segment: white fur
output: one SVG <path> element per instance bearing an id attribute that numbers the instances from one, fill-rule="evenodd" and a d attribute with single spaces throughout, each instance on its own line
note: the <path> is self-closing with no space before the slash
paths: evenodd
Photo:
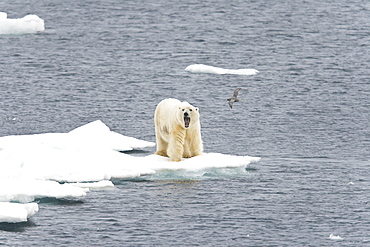
<path id="1" fill-rule="evenodd" d="M 202 154 L 203 150 L 203 146 L 201 137 L 199 115 L 199 109 L 191 105 L 187 102 L 182 102 L 176 99 L 170 99 L 172 98 L 163 100 L 157 105 L 154 118 L 156 135 L 157 149 L 156 154 L 170 158 L 170 161 L 181 161 L 182 158 L 189 158 Z M 185 127 L 184 117 L 184 113 L 188 113 L 190 117 L 190 123 L 188 128 Z"/>

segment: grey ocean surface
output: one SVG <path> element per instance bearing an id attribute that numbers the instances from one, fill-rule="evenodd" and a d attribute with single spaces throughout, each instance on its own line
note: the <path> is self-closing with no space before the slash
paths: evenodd
<path id="1" fill-rule="evenodd" d="M 8 13 L 8 18 L 19 18 L 33 13 L 45 20 L 45 32 L 41 34 L 0 36 L 0 136 L 52 132 L 66 132 L 99 118 L 113 130 L 122 134 L 155 142 L 153 116 L 155 107 L 161 99 L 172 97 L 187 101 L 200 108 L 203 140 L 206 152 L 258 156 L 262 160 L 247 167 L 247 173 L 225 175 L 209 174 L 202 178 L 180 177 L 147 178 L 114 182 L 116 187 L 110 190 L 94 190 L 81 200 L 40 200 L 40 210 L 29 222 L 20 224 L 0 224 L 0 245 L 11 246 L 361 246 L 370 245 L 370 163 L 370 2 L 363 0 L 282 1 L 272 0 L 238 1 L 183 1 L 171 2 L 158 0 L 130 1 L 109 0 L 105 1 L 50 1 L 1 0 L 0 10 Z M 187 66 L 197 63 L 232 69 L 250 68 L 260 70 L 259 74 L 251 76 L 203 74 L 194 74 L 184 71 Z M 238 101 L 231 110 L 226 100 L 238 86 L 242 88 Z M 134 155 L 147 155 L 154 152 L 154 148 Z M 331 234 L 342 239 L 329 238 Z"/>

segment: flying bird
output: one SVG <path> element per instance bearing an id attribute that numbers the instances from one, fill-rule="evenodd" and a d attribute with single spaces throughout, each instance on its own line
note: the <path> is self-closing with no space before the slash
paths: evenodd
<path id="1" fill-rule="evenodd" d="M 241 100 L 237 98 L 238 94 L 238 93 L 241 89 L 242 88 L 238 88 L 236 89 L 235 90 L 232 98 L 227 99 L 228 102 L 229 100 L 229 105 L 231 109 L 232 107 L 234 102 L 237 102 Z"/>

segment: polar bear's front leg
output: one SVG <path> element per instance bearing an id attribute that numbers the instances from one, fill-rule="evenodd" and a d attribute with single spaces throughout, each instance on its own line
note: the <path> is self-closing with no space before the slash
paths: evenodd
<path id="1" fill-rule="evenodd" d="M 192 156 L 192 155 L 189 148 L 189 140 L 185 140 L 184 143 L 183 156 L 181 157 L 186 158 L 191 158 Z"/>
<path id="2" fill-rule="evenodd" d="M 184 138 L 185 136 L 184 131 L 182 131 L 178 129 L 177 129 L 172 132 L 168 147 L 167 153 L 170 159 L 170 161 L 177 161 L 175 162 L 181 161 L 183 153 L 184 147 Z"/>
<path id="3" fill-rule="evenodd" d="M 202 155 L 203 151 L 203 144 L 201 138 L 194 138 L 196 139 L 195 141 L 191 143 L 191 147 L 190 148 L 192 155 L 192 157 L 200 155 Z"/>
<path id="4" fill-rule="evenodd" d="M 159 125 L 156 120 L 155 124 L 155 128 L 156 140 L 157 150 L 155 154 L 166 157 L 168 157 L 167 153 L 168 143 L 163 137 L 161 133 L 162 133 L 161 129 Z"/>
<path id="5" fill-rule="evenodd" d="M 167 151 L 168 143 L 160 137 L 158 135 L 156 139 L 157 146 L 157 150 L 155 154 L 166 157 L 168 157 Z"/>

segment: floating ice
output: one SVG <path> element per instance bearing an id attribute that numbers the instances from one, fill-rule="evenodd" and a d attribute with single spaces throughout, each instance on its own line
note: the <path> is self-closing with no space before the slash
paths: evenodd
<path id="1" fill-rule="evenodd" d="M 71 182 L 94 181 L 108 180 L 113 177 L 118 178 L 122 178 L 135 177 L 144 174 L 152 173 L 154 171 L 132 165 L 134 160 L 132 156 L 115 151 L 117 150 L 122 151 L 155 146 L 155 143 L 149 142 L 126 136 L 111 131 L 105 124 L 99 120 L 80 127 L 68 133 L 51 133 L 31 135 L 11 136 L 0 137 L 0 177 L 5 174 L 9 177 L 31 177 L 36 179 L 51 180 L 62 182 Z"/>
<path id="2" fill-rule="evenodd" d="M 70 183 L 70 185 L 76 186 L 81 188 L 96 189 L 102 189 L 114 187 L 114 185 L 111 181 L 105 180 L 104 181 L 94 182 L 75 183 Z"/>
<path id="3" fill-rule="evenodd" d="M 338 235 L 336 235 L 330 234 L 329 239 L 334 240 L 343 240 L 343 238 Z"/>
<path id="4" fill-rule="evenodd" d="M 0 222 L 16 223 L 21 222 L 27 221 L 29 217 L 33 216 L 34 214 L 38 212 L 39 208 L 37 203 L 30 203 L 24 204 L 16 203 L 0 202 Z"/>
<path id="5" fill-rule="evenodd" d="M 105 150 L 107 149 L 119 151 L 129 151 L 134 149 L 138 149 L 155 146 L 155 143 L 141 140 L 132 137 L 128 137 L 112 131 L 101 121 L 97 120 L 88 124 L 84 125 L 73 130 L 68 133 L 51 133 L 30 135 L 10 136 L 0 137 L 0 149 L 3 149 L 7 147 L 32 148 L 33 145 L 40 145 L 42 146 L 60 150 L 92 150 L 90 149 Z"/>
<path id="6" fill-rule="evenodd" d="M 93 122 L 80 127 L 73 130 L 69 132 L 71 140 L 73 140 L 75 147 L 87 147 L 91 148 L 91 144 L 97 148 L 101 149 L 103 146 L 113 150 L 120 151 L 127 151 L 136 149 L 140 149 L 148 147 L 153 147 L 156 145 L 155 143 L 141 140 L 131 137 L 124 136 L 118 133 L 111 131 L 104 123 L 99 120 Z M 77 140 L 83 143 L 75 143 L 76 139 Z M 67 143 L 68 147 L 70 147 L 71 143 Z"/>
<path id="7" fill-rule="evenodd" d="M 9 19 L 7 18 L 7 14 L 3 12 L 0 12 L 0 34 L 19 34 L 34 33 L 41 32 L 45 30 L 44 25 L 44 20 L 40 18 L 36 15 L 26 15 L 25 17 L 17 19 Z"/>
<path id="8" fill-rule="evenodd" d="M 0 12 L 0 21 L 2 21 L 7 19 L 7 13 L 3 12 Z"/>
<path id="9" fill-rule="evenodd" d="M 46 197 L 59 199 L 68 198 L 80 198 L 85 196 L 89 189 L 100 189 L 109 188 L 114 186 L 110 179 L 128 179 L 160 173 L 183 172 L 193 172 L 199 174 L 208 169 L 231 168 L 244 168 L 251 162 L 257 162 L 259 158 L 247 156 L 235 156 L 216 153 L 208 153 L 178 162 L 170 162 L 168 158 L 155 155 L 149 155 L 145 157 L 132 156 L 118 151 L 130 150 L 155 146 L 155 143 L 124 136 L 109 129 L 105 124 L 98 120 L 75 129 L 67 133 L 50 133 L 30 135 L 10 136 L 0 137 L 0 202 L 15 202 L 28 203 L 40 198 Z M 12 215 L 17 213 L 7 211 L 1 219 L 9 219 L 9 222 L 14 222 Z M 19 217 L 14 219 L 27 219 L 31 214 L 26 214 L 20 210 Z"/>
<path id="10" fill-rule="evenodd" d="M 260 71 L 253 69 L 226 69 L 210 66 L 202 64 L 192 64 L 194 65 L 189 65 L 189 66 L 185 68 L 185 70 L 194 73 L 200 73 L 219 74 L 225 74 L 244 75 L 254 75 L 258 73 Z"/>
<path id="11" fill-rule="evenodd" d="M 8 178 L 0 177 L 0 201 L 7 202 L 23 202 L 21 203 L 31 202 L 39 198 L 47 198 L 47 197 L 60 199 L 61 198 L 76 198 L 85 197 L 87 189 L 82 188 L 69 184 L 61 184 L 55 181 L 51 181 L 39 180 L 25 177 L 13 178 Z"/>
<path id="12" fill-rule="evenodd" d="M 145 167 L 145 166 L 155 171 L 166 170 L 183 170 L 196 171 L 203 170 L 209 168 L 233 168 L 244 167 L 252 162 L 256 162 L 261 159 L 257 157 L 243 156 L 235 156 L 217 153 L 204 153 L 204 154 L 188 159 L 184 159 L 180 162 L 170 162 L 168 158 L 156 155 L 151 155 L 144 157 L 134 157 L 139 158 L 140 162 L 139 164 Z"/>

